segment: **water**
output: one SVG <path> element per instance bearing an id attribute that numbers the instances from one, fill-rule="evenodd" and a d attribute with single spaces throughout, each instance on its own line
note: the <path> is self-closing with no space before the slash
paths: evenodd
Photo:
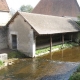
<path id="1" fill-rule="evenodd" d="M 75 48 L 71 48 L 64 50 L 58 51 L 51 54 L 50 53 L 43 56 L 36 58 L 31 59 L 33 58 L 31 58 L 21 59 L 15 62 L 16 63 L 11 66 L 9 66 L 1 70 L 0 71 L 0 80 L 68 80 L 69 76 L 74 72 L 79 64 L 80 60 L 80 47 L 73 47 Z"/>
<path id="2" fill-rule="evenodd" d="M 60 61 L 71 62 L 79 62 L 80 60 L 80 45 L 79 47 L 75 47 L 66 49 L 63 49 L 59 51 L 51 53 L 52 54 L 45 55 L 40 58 L 42 58 L 50 60 Z"/>

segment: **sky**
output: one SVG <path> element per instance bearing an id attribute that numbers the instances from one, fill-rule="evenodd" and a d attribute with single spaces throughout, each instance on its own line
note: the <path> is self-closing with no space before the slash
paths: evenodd
<path id="1" fill-rule="evenodd" d="M 18 11 L 21 6 L 22 5 L 32 5 L 30 6 L 35 7 L 37 5 L 40 0 L 6 0 L 9 7 L 10 8 L 11 8 L 16 11 L 17 9 Z"/>
<path id="2" fill-rule="evenodd" d="M 30 6 L 35 7 L 38 3 L 40 0 L 6 0 L 9 7 L 10 8 L 11 8 L 16 11 L 20 9 L 19 8 L 22 6 L 20 5 L 32 5 Z M 77 0 L 79 5 L 80 7 L 80 0 Z"/>

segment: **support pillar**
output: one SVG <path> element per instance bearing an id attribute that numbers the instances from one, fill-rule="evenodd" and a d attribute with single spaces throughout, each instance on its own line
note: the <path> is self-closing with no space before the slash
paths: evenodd
<path id="1" fill-rule="evenodd" d="M 36 51 L 36 40 L 37 36 L 35 35 L 34 34 L 33 43 L 33 47 L 32 45 L 33 49 L 32 53 L 33 53 L 32 57 L 35 57 Z"/>
<path id="2" fill-rule="evenodd" d="M 62 46 L 64 43 L 64 34 L 62 34 Z"/>
<path id="3" fill-rule="evenodd" d="M 71 33 L 71 43 L 72 41 L 73 35 Z"/>
<path id="4" fill-rule="evenodd" d="M 52 35 L 50 35 L 50 54 L 52 51 Z"/>

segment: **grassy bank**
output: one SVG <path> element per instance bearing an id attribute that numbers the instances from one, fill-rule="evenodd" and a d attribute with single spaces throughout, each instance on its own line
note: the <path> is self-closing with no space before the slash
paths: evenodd
<path id="1" fill-rule="evenodd" d="M 75 47 L 73 46 L 78 46 L 78 44 L 73 42 L 68 42 L 70 43 L 65 43 L 62 45 L 63 44 L 52 46 L 52 50 L 54 51 L 55 50 L 60 50 L 66 48 Z M 47 48 L 44 48 L 36 50 L 36 55 L 43 53 L 49 52 L 50 51 L 50 47 L 45 47 Z"/>
<path id="2" fill-rule="evenodd" d="M 80 80 L 80 65 L 75 73 L 73 73 L 73 75 L 68 79 L 71 80 Z"/>
<path id="3" fill-rule="evenodd" d="M 26 58 L 26 55 L 18 51 L 10 51 L 12 52 L 8 53 L 8 57 L 9 59 L 14 58 Z"/>
<path id="4" fill-rule="evenodd" d="M 0 63 L 0 67 L 4 66 L 4 64 L 1 60 Z"/>

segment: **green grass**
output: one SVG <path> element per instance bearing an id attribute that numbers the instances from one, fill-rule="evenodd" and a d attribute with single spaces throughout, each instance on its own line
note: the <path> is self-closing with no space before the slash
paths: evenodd
<path id="1" fill-rule="evenodd" d="M 49 47 L 45 48 L 36 50 L 36 54 L 44 53 L 49 51 L 50 50 Z"/>
<path id="2" fill-rule="evenodd" d="M 13 51 L 9 53 L 8 52 L 8 56 L 9 60 L 11 58 L 26 58 L 26 55 L 18 51 Z"/>
<path id="3" fill-rule="evenodd" d="M 52 50 L 56 49 L 60 49 L 59 50 L 63 48 L 68 48 L 79 45 L 73 42 L 68 42 L 70 43 L 65 43 L 62 45 L 63 44 L 52 46 Z M 36 53 L 37 55 L 41 53 L 45 53 L 49 51 L 50 49 L 50 47 L 45 47 L 47 48 L 44 48 L 36 50 Z"/>
<path id="4" fill-rule="evenodd" d="M 4 65 L 4 64 L 1 60 L 0 63 L 0 67 Z"/>
<path id="5" fill-rule="evenodd" d="M 75 73 L 74 72 L 72 76 L 70 76 L 69 80 L 80 80 L 80 65 Z"/>
<path id="6" fill-rule="evenodd" d="M 80 72 L 78 72 L 74 74 L 68 79 L 71 80 L 80 80 Z"/>

